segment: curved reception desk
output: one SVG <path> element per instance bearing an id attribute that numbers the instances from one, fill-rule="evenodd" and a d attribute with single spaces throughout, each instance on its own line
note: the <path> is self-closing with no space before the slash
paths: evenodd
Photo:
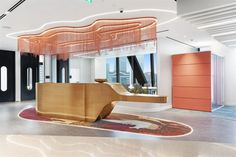
<path id="1" fill-rule="evenodd" d="M 116 101 L 125 101 L 140 102 L 163 103 L 167 103 L 167 97 L 163 96 L 154 95 L 138 94 L 134 94 L 130 93 L 120 84 L 96 83 L 69 83 L 65 84 L 61 83 L 37 83 L 36 102 L 36 107 L 37 113 L 43 115 L 55 118 L 63 119 L 67 119 L 92 122 L 105 117 L 110 114 L 114 106 Z"/>

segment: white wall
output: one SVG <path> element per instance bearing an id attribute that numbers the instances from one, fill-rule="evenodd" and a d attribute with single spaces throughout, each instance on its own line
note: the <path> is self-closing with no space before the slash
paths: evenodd
<path id="1" fill-rule="evenodd" d="M 70 58 L 70 75 L 73 77 L 70 80 L 71 83 L 77 83 L 75 82 L 85 83 L 89 83 L 94 81 L 91 78 L 92 73 L 91 69 L 92 65 L 92 61 L 93 59 L 86 58 L 72 57 L 74 58 Z"/>
<path id="2" fill-rule="evenodd" d="M 95 79 L 102 78 L 100 79 L 105 79 L 106 77 L 106 58 L 95 58 L 94 61 L 94 66 L 95 70 L 94 71 L 94 75 Z"/>
<path id="3" fill-rule="evenodd" d="M 51 56 L 49 55 L 45 55 L 44 61 L 45 71 L 45 82 L 51 82 L 51 77 L 52 77 L 51 74 L 52 74 L 51 69 L 52 71 L 51 65 L 52 67 L 51 62 Z M 50 78 L 46 78 L 46 76 L 49 76 Z"/>
<path id="4" fill-rule="evenodd" d="M 106 58 L 93 58 L 95 59 L 91 59 L 91 81 L 94 82 L 94 80 L 99 78 L 100 79 L 106 79 Z"/>
<path id="5" fill-rule="evenodd" d="M 69 64 L 70 70 L 69 70 L 71 78 L 70 79 L 70 83 L 73 83 L 80 82 L 79 78 L 80 74 L 80 64 L 79 62 L 80 58 L 76 57 L 72 57 L 71 59 L 70 57 Z"/>
<path id="6" fill-rule="evenodd" d="M 225 84 L 225 91 L 224 89 L 225 95 L 225 105 L 236 106 L 236 73 L 236 69 L 235 71 L 236 65 L 236 49 L 229 51 L 225 56 L 225 76 L 224 80 Z"/>
<path id="7" fill-rule="evenodd" d="M 175 54 L 178 54 L 195 52 L 198 50 L 196 49 L 191 47 L 177 42 L 164 37 L 160 37 L 162 38 L 158 38 L 158 48 L 157 52 L 158 74 L 158 94 L 163 96 L 167 96 L 168 98 L 168 103 L 171 103 L 172 101 L 172 63 L 171 56 Z"/>
<path id="8" fill-rule="evenodd" d="M 223 57 L 230 51 L 230 49 L 221 43 L 215 40 L 211 42 L 211 47 L 210 45 L 211 49 L 210 49 L 213 54 L 216 54 Z"/>

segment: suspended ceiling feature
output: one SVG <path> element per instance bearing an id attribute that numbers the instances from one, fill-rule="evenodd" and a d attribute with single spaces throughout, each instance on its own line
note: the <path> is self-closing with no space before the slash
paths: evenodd
<path id="1" fill-rule="evenodd" d="M 84 26 L 89 24 L 98 19 L 109 19 L 120 18 L 118 19 L 152 16 L 157 18 L 158 24 L 158 31 L 169 30 L 168 32 L 158 34 L 158 37 L 163 37 L 168 36 L 196 46 L 208 45 L 208 41 L 213 39 L 204 31 L 196 29 L 196 27 L 182 19 L 177 17 L 176 2 L 173 0 L 148 0 L 148 2 L 141 0 L 94 0 L 92 4 L 88 4 L 85 0 L 44 0 L 26 0 L 25 2 L 12 12 L 0 21 L 0 49 L 17 51 L 17 36 L 30 33 L 31 34 L 35 34 L 57 26 Z M 0 15 L 4 13 L 16 3 L 20 0 L 1 0 L 0 11 Z M 119 13 L 121 8 L 123 8 L 123 13 Z"/>
<path id="2" fill-rule="evenodd" d="M 195 6 L 203 9 L 200 11 L 194 10 L 196 11 L 188 13 L 186 12 L 179 15 L 184 18 L 184 19 L 197 26 L 198 29 L 202 29 L 207 31 L 213 37 L 227 46 L 232 47 L 236 47 L 236 3 L 232 3 L 226 4 L 228 3 L 223 3 L 225 1 L 221 1 L 224 5 L 220 5 L 216 7 L 202 8 L 203 3 L 202 3 L 198 1 L 199 4 L 195 4 L 196 2 L 191 5 L 184 7 L 192 8 L 191 7 L 195 8 L 192 5 L 196 5 Z M 178 7 L 181 8 L 181 6 Z M 184 8 L 183 5 L 182 8 Z"/>
<path id="3" fill-rule="evenodd" d="M 142 42 L 146 42 L 152 40 L 156 40 L 156 31 L 157 21 L 155 17 L 143 17 L 141 18 L 117 19 L 108 19 L 98 20 L 91 24 L 87 26 L 79 27 L 71 27 L 67 26 L 59 27 L 52 28 L 41 33 L 37 34 L 30 34 L 22 35 L 18 37 L 18 50 L 23 53 L 25 52 L 32 53 L 38 55 L 43 55 L 47 54 L 52 55 L 58 55 L 63 59 L 68 59 L 69 54 L 86 53 L 98 53 L 102 50 L 126 45 L 135 44 L 139 45 Z"/>

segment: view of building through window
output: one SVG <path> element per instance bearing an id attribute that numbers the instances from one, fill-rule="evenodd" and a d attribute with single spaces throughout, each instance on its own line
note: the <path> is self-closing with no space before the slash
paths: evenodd
<path id="1" fill-rule="evenodd" d="M 120 76 L 120 80 L 119 82 L 123 84 L 123 85 L 127 87 L 131 85 L 132 85 L 133 75 L 133 73 L 129 62 L 127 58 L 128 57 L 120 57 L 119 60 L 119 68 L 120 72 L 119 70 L 120 75 L 118 76 Z"/>
<path id="2" fill-rule="evenodd" d="M 106 68 L 106 77 L 108 81 L 108 82 L 113 83 L 115 83 L 117 81 L 116 70 L 116 58 L 109 58 L 107 59 Z"/>
<path id="3" fill-rule="evenodd" d="M 131 67 L 131 65 L 127 57 L 120 57 L 118 58 L 109 58 L 107 59 L 106 68 L 106 73 L 108 81 L 108 82 L 112 83 L 116 83 L 117 82 L 122 83 L 126 88 L 130 89 L 134 87 L 134 85 L 136 85 L 140 83 L 138 82 L 135 77 L 135 83 L 134 80 L 134 73 Z M 154 82 L 154 86 L 152 85 L 151 64 L 151 54 L 149 54 L 137 55 L 136 57 L 141 68 L 145 78 L 147 82 L 144 86 L 147 87 L 154 87 L 156 91 L 157 81 L 157 69 L 156 64 L 157 66 L 156 57 L 156 53 L 153 54 L 154 78 L 153 76 Z"/>

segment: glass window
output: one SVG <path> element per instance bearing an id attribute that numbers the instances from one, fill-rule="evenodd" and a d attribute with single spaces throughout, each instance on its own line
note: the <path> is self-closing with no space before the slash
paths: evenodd
<path id="1" fill-rule="evenodd" d="M 153 70 L 154 76 L 154 85 L 152 85 L 151 59 L 151 55 L 150 53 L 148 54 L 144 54 L 138 55 L 136 56 L 140 66 L 142 70 L 147 81 L 147 85 L 146 83 L 143 88 L 147 89 L 148 91 L 148 93 L 152 94 L 157 93 L 157 57 L 156 53 L 153 53 L 153 66 L 154 72 Z M 123 57 L 119 57 L 119 82 L 124 85 L 127 89 L 131 89 L 135 86 L 133 85 L 140 86 L 136 78 L 135 81 L 136 79 L 135 83 L 134 81 L 133 71 L 129 62 L 127 56 Z M 107 70 L 106 74 L 107 76 L 108 82 L 113 83 L 114 83 L 117 81 L 116 76 L 117 78 L 116 64 L 116 58 L 110 58 L 106 60 L 108 61 L 107 62 L 106 66 Z"/>
<path id="2" fill-rule="evenodd" d="M 112 83 L 116 83 L 117 82 L 116 73 L 116 58 L 108 58 L 106 62 L 106 75 L 108 82 Z"/>
<path id="3" fill-rule="evenodd" d="M 127 58 L 128 57 L 120 57 L 119 60 L 120 78 L 120 83 L 124 85 L 127 89 L 132 83 L 133 77 L 133 73 L 129 62 Z"/>
<path id="4" fill-rule="evenodd" d="M 142 55 L 138 55 L 137 58 L 142 69 L 144 74 L 147 81 L 147 84 L 146 85 L 150 87 L 151 85 L 152 87 L 151 78 L 151 63 L 150 54 L 146 54 Z M 156 53 L 153 54 L 154 66 L 154 78 L 155 82 L 154 87 L 156 87 L 157 83 L 157 72 L 156 69 L 157 69 L 156 65 L 157 67 L 156 62 L 157 58 Z"/>
<path id="5" fill-rule="evenodd" d="M 32 78 L 32 68 L 30 67 L 28 68 L 27 69 L 27 88 L 28 90 L 32 90 L 33 86 L 32 81 L 33 83 Z"/>
<path id="6" fill-rule="evenodd" d="M 4 91 L 2 92 L 7 91 L 7 67 L 6 66 L 2 66 L 1 69 L 1 91 Z"/>

